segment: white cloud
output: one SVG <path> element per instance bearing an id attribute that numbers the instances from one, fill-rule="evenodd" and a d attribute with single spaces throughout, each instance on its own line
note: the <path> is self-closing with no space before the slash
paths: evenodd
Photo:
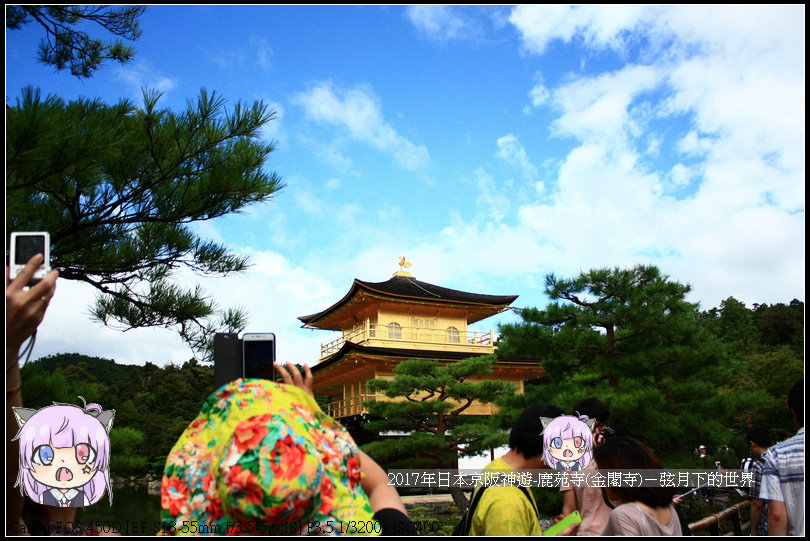
<path id="1" fill-rule="evenodd" d="M 250 44 L 254 49 L 256 57 L 256 62 L 259 68 L 264 71 L 268 71 L 272 66 L 273 51 L 267 39 L 254 36 L 250 40 Z"/>
<path id="2" fill-rule="evenodd" d="M 502 159 L 508 164 L 519 169 L 526 180 L 532 180 L 536 179 L 538 173 L 536 168 L 531 162 L 525 149 L 518 139 L 513 134 L 509 134 L 498 139 L 497 142 L 498 149 L 497 156 Z"/>
<path id="3" fill-rule="evenodd" d="M 371 90 L 361 87 L 356 87 L 345 90 L 336 89 L 331 83 L 319 83 L 307 92 L 298 94 L 295 98 L 295 102 L 304 107 L 307 116 L 313 120 L 342 128 L 350 138 L 366 143 L 393 156 L 398 165 L 407 170 L 414 171 L 423 169 L 429 162 L 428 150 L 423 146 L 415 144 L 398 134 L 383 117 L 382 109 L 378 99 Z"/>
<path id="4" fill-rule="evenodd" d="M 676 149 L 681 153 L 685 155 L 699 156 L 705 154 L 711 150 L 712 143 L 713 139 L 708 137 L 701 137 L 696 130 L 692 130 L 684 135 L 676 144 Z"/>
<path id="5" fill-rule="evenodd" d="M 324 163 L 328 164 L 333 168 L 344 174 L 348 174 L 352 173 L 354 165 L 353 159 L 341 150 L 339 141 L 321 141 L 299 133 L 295 138 L 295 142 L 306 147 L 320 160 Z"/>
<path id="6" fill-rule="evenodd" d="M 328 333 L 318 334 L 304 333 L 300 331 L 301 322 L 296 318 L 319 311 L 334 302 L 344 292 L 335 290 L 328 280 L 329 275 L 324 268 L 308 269 L 292 263 L 280 253 L 266 250 L 256 251 L 246 247 L 235 247 L 238 252 L 250 255 L 254 264 L 248 271 L 227 277 L 205 278 L 198 280 L 224 307 L 235 305 L 243 306 L 249 314 L 249 323 L 245 332 L 274 332 L 277 336 L 277 352 L 279 360 L 306 363 L 311 363 L 319 357 L 318 343 L 332 339 Z"/>
<path id="7" fill-rule="evenodd" d="M 544 85 L 541 81 L 532 88 L 529 94 L 534 107 L 539 107 L 547 103 L 550 96 L 550 92 Z"/>
<path id="8" fill-rule="evenodd" d="M 271 100 L 263 102 L 267 105 L 269 111 L 275 112 L 275 118 L 266 124 L 262 129 L 262 136 L 265 140 L 278 142 L 282 139 L 283 131 L 283 125 L 282 121 L 284 117 L 285 111 L 283 105 L 279 102 Z"/>
<path id="9" fill-rule="evenodd" d="M 431 39 L 439 41 L 455 39 L 465 37 L 465 30 L 468 26 L 464 19 L 451 6 L 433 5 L 420 5 L 406 7 L 406 14 L 411 23 Z"/>
<path id="10" fill-rule="evenodd" d="M 671 170 L 670 177 L 673 183 L 677 186 L 685 186 L 689 184 L 695 174 L 692 170 L 681 163 L 677 163 Z"/>
<path id="11" fill-rule="evenodd" d="M 508 183 L 505 190 L 500 188 L 496 183 L 493 177 L 479 168 L 474 173 L 475 178 L 479 193 L 477 204 L 485 209 L 485 213 L 493 222 L 499 222 L 508 213 L 510 206 L 510 201 Z"/>
<path id="12" fill-rule="evenodd" d="M 277 346 L 278 359 L 285 361 L 313 363 L 319 357 L 319 342 L 334 339 L 329 333 L 301 333 L 298 317 L 319 311 L 337 300 L 345 292 L 336 290 L 322 275 L 329 276 L 324 267 L 311 271 L 291 263 L 279 253 L 268 251 L 256 252 L 244 247 L 233 247 L 243 253 L 251 255 L 254 264 L 248 271 L 223 277 L 200 277 L 186 271 L 177 276 L 183 284 L 199 283 L 212 298 L 216 299 L 222 309 L 241 305 L 250 315 L 246 332 L 275 332 L 279 338 Z M 182 364 L 194 355 L 173 330 L 157 329 L 138 329 L 121 332 L 84 317 L 96 291 L 89 286 L 74 281 L 58 280 L 57 290 L 45 319 L 40 328 L 32 359 L 55 353 L 78 352 L 87 355 L 113 359 L 123 364 L 142 364 L 148 361 L 160 365 L 168 363 Z"/>
<path id="13" fill-rule="evenodd" d="M 183 345 L 176 332 L 163 329 L 136 329 L 123 332 L 91 319 L 89 309 L 98 292 L 89 285 L 74 281 L 58 279 L 57 289 L 44 319 L 38 330 L 36 342 L 31 358 L 34 359 L 52 354 L 77 352 L 85 355 L 111 359 L 124 364 L 143 364 L 148 361 L 158 365 L 170 363 L 181 364 L 193 357 L 190 350 Z"/>
<path id="14" fill-rule="evenodd" d="M 219 69 L 228 71 L 237 70 L 241 71 L 248 70 L 252 72 L 259 70 L 265 72 L 270 71 L 273 67 L 274 51 L 267 38 L 257 35 L 243 37 L 244 47 L 217 47 L 211 42 L 201 43 L 200 47 L 208 62 L 215 64 Z"/>
<path id="15" fill-rule="evenodd" d="M 331 191 L 339 189 L 343 183 L 343 179 L 334 177 L 327 180 L 325 187 L 327 190 Z"/>
<path id="16" fill-rule="evenodd" d="M 314 215 L 319 215 L 323 213 L 324 209 L 324 202 L 319 197 L 309 190 L 305 188 L 306 189 L 296 189 L 293 196 L 297 205 L 305 214 Z"/>
<path id="17" fill-rule="evenodd" d="M 612 147 L 618 145 L 623 146 L 626 138 L 637 130 L 635 115 L 642 112 L 630 110 L 633 102 L 639 95 L 654 89 L 660 84 L 660 76 L 655 68 L 631 65 L 622 69 L 591 78 L 581 77 L 552 90 L 551 104 L 562 114 L 551 124 L 554 131 L 558 136 L 572 136 L 582 141 L 599 141 Z"/>
<path id="18" fill-rule="evenodd" d="M 768 290 L 771 299 L 802 294 L 794 290 L 804 271 L 804 8 L 800 6 L 725 7 L 719 6 L 630 7 L 611 14 L 600 7 L 521 6 L 513 10 L 511 20 L 521 35 L 525 52 L 542 55 L 553 40 L 581 43 L 586 49 L 618 49 L 625 60 L 622 67 L 589 75 L 574 73 L 556 87 L 536 87 L 540 100 L 558 115 L 552 125 L 556 135 L 576 141 L 559 167 L 556 190 L 548 203 L 523 205 L 516 231 L 527 227 L 562 254 L 554 265 L 571 273 L 593 266 L 631 265 L 647 258 L 678 280 L 693 283 L 695 295 L 711 307 L 730 294 L 748 302 L 759 302 L 756 292 Z M 691 189 L 678 201 L 662 187 L 667 183 Z M 653 161 L 664 155 L 680 161 Z"/>
<path id="19" fill-rule="evenodd" d="M 610 7 L 521 6 L 514 9 L 510 20 L 520 32 L 525 50 L 541 55 L 551 41 L 580 39 L 586 47 L 616 47 L 628 40 L 636 46 L 635 59 L 619 70 L 590 77 L 577 77 L 554 90 L 538 84 L 530 94 L 535 107 L 551 100 L 564 112 L 554 124 L 559 133 L 587 140 L 601 132 L 607 139 L 614 139 L 620 132 L 633 133 L 640 128 L 627 119 L 635 117 L 627 106 L 643 91 L 666 89 L 668 97 L 654 104 L 659 116 L 690 115 L 693 131 L 682 136 L 682 151 L 701 153 L 713 150 L 712 158 L 759 155 L 784 174 L 775 198 L 784 206 L 803 199 L 803 182 L 797 182 L 796 174 L 804 169 L 804 124 L 795 120 L 804 117 L 804 6 L 696 6 Z"/>
<path id="20" fill-rule="evenodd" d="M 510 17 L 510 21 L 520 32 L 524 48 L 531 53 L 543 54 L 550 43 L 555 40 L 569 42 L 576 37 L 582 39 L 586 45 L 591 47 L 620 49 L 624 47 L 623 32 L 632 29 L 652 14 L 654 8 L 630 5 L 577 6 L 557 5 L 522 5 L 515 8 Z"/>
<path id="21" fill-rule="evenodd" d="M 116 72 L 117 78 L 127 84 L 131 89 L 131 100 L 132 98 L 137 106 L 143 103 L 143 95 L 142 90 L 156 91 L 160 93 L 167 94 L 175 88 L 178 84 L 176 80 L 172 78 L 161 74 L 146 61 L 136 59 L 122 67 L 118 67 Z"/>

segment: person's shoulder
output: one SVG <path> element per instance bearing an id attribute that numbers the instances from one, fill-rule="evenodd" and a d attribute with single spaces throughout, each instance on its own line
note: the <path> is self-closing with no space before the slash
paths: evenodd
<path id="1" fill-rule="evenodd" d="M 776 445 L 777 447 L 781 446 L 785 446 L 785 447 L 793 445 L 801 444 L 804 440 L 804 427 L 801 427 L 796 434 L 782 442 Z"/>
<path id="2" fill-rule="evenodd" d="M 636 523 L 640 517 L 644 515 L 644 510 L 637 506 L 632 502 L 628 502 L 617 506 L 610 512 L 609 520 L 615 523 L 624 525 L 628 523 Z"/>
<path id="3" fill-rule="evenodd" d="M 636 515 L 643 513 L 643 510 L 632 502 L 626 502 L 615 507 L 611 513 L 612 514 L 616 514 L 617 516 Z"/>
<path id="4" fill-rule="evenodd" d="M 512 470 L 505 462 L 501 456 L 486 465 L 482 470 L 486 471 L 491 470 Z"/>
<path id="5" fill-rule="evenodd" d="M 610 512 L 605 530 L 602 535 L 639 535 L 638 525 L 640 516 L 645 512 L 631 502 L 628 502 L 617 506 Z"/>
<path id="6" fill-rule="evenodd" d="M 497 505 L 506 501 L 506 498 L 515 499 L 519 497 L 525 500 L 529 503 L 520 487 L 512 485 L 507 484 L 503 485 L 495 485 L 486 487 L 485 491 L 481 496 L 479 507 L 486 503 L 490 505 Z M 514 505 L 514 502 L 509 502 L 509 505 Z"/>
<path id="7" fill-rule="evenodd" d="M 763 458 L 766 462 L 770 459 L 774 459 L 782 455 L 794 453 L 800 450 L 803 454 L 804 448 L 804 428 L 802 427 L 797 434 L 785 440 L 770 447 L 763 456 Z"/>
<path id="8" fill-rule="evenodd" d="M 782 443 L 787 448 L 799 448 L 803 449 L 805 440 L 804 427 L 802 427 L 796 434 Z"/>
<path id="9" fill-rule="evenodd" d="M 486 490 L 481 496 L 474 513 L 473 517 L 474 531 L 483 532 L 478 534 L 490 536 L 540 535 L 539 526 L 535 512 L 530 502 L 518 486 L 489 486 L 478 490 Z M 532 534 L 536 526 L 538 531 Z"/>
<path id="10" fill-rule="evenodd" d="M 485 491 L 481 496 L 476 510 L 476 514 L 494 516 L 509 517 L 511 518 L 536 515 L 531 497 L 524 490 L 517 486 L 509 485 L 498 485 L 494 486 L 486 487 Z"/>

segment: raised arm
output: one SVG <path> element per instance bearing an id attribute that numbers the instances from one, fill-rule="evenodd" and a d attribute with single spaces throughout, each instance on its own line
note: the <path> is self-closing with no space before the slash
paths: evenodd
<path id="1" fill-rule="evenodd" d="M 42 264 L 43 256 L 39 253 L 31 259 L 13 281 L 9 281 L 9 268 L 6 267 L 6 428 L 6 501 L 7 533 L 13 533 L 13 529 L 19 525 L 22 509 L 23 499 L 19 489 L 14 487 L 17 478 L 19 466 L 19 447 L 17 441 L 12 441 L 18 430 L 18 425 L 12 408 L 22 406 L 21 387 L 21 378 L 18 363 L 21 345 L 32 336 L 43 319 L 49 303 L 54 293 L 58 272 L 54 269 L 43 280 L 29 288 L 27 287 L 35 271 Z"/>
<path id="2" fill-rule="evenodd" d="M 361 486 L 368 496 L 372 509 L 375 513 L 382 509 L 395 509 L 407 515 L 405 507 L 395 487 L 388 485 L 388 477 L 384 470 L 369 456 L 364 452 L 360 450 L 361 470 L 363 475 L 361 481 Z"/>

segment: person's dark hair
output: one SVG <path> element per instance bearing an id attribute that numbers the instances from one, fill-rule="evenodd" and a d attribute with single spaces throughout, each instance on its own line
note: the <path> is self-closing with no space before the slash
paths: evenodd
<path id="1" fill-rule="evenodd" d="M 547 405 L 543 406 L 534 406 L 527 409 L 520 415 L 510 432 L 509 443 L 510 448 L 518 452 L 526 458 L 534 458 L 543 454 L 543 441 L 542 434 L 543 428 L 541 417 L 554 418 L 564 414 L 562 409 L 552 405 Z"/>
<path id="2" fill-rule="evenodd" d="M 789 393 L 787 402 L 790 409 L 796 416 L 797 420 L 802 428 L 804 424 L 803 414 L 804 410 L 804 393 L 803 378 L 795 383 Z"/>
<path id="3" fill-rule="evenodd" d="M 748 431 L 747 436 L 747 441 L 752 441 L 756 444 L 761 447 L 769 447 L 772 445 L 772 441 L 769 430 L 766 428 L 758 427 L 754 427 Z"/>
<path id="4" fill-rule="evenodd" d="M 606 440 L 603 444 L 593 449 L 594 460 L 598 470 L 627 470 L 662 469 L 662 463 L 649 449 L 646 445 L 632 438 L 624 436 L 616 436 Z M 609 488 L 615 497 L 624 503 L 638 501 L 652 507 L 667 507 L 672 503 L 672 499 L 676 492 L 676 487 L 627 487 L 623 486 Z"/>
<path id="5" fill-rule="evenodd" d="M 609 409 L 605 404 L 595 397 L 590 397 L 576 403 L 573 408 L 573 413 L 581 415 L 585 415 L 590 418 L 595 419 L 603 424 L 607 424 L 610 416 Z"/>

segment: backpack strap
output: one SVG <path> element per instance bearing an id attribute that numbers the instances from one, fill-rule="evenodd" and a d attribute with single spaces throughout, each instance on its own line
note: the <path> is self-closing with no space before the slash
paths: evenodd
<path id="1" fill-rule="evenodd" d="M 490 486 L 499 486 L 497 485 L 482 485 L 475 493 L 467 510 L 463 518 L 463 522 L 464 526 L 463 535 L 469 535 L 472 517 L 484 491 L 484 490 Z M 520 489 L 532 505 L 539 522 L 540 518 L 539 510 L 534 500 L 531 496 L 527 487 L 519 485 L 511 485 Z"/>
<path id="2" fill-rule="evenodd" d="M 516 486 L 522 491 L 531 504 L 539 521 L 540 519 L 540 513 L 538 508 L 534 500 L 531 496 L 527 487 L 520 485 Z"/>
<path id="3" fill-rule="evenodd" d="M 482 485 L 474 494 L 470 504 L 463 518 L 463 535 L 469 535 L 471 524 L 472 517 L 484 491 L 489 485 Z"/>

